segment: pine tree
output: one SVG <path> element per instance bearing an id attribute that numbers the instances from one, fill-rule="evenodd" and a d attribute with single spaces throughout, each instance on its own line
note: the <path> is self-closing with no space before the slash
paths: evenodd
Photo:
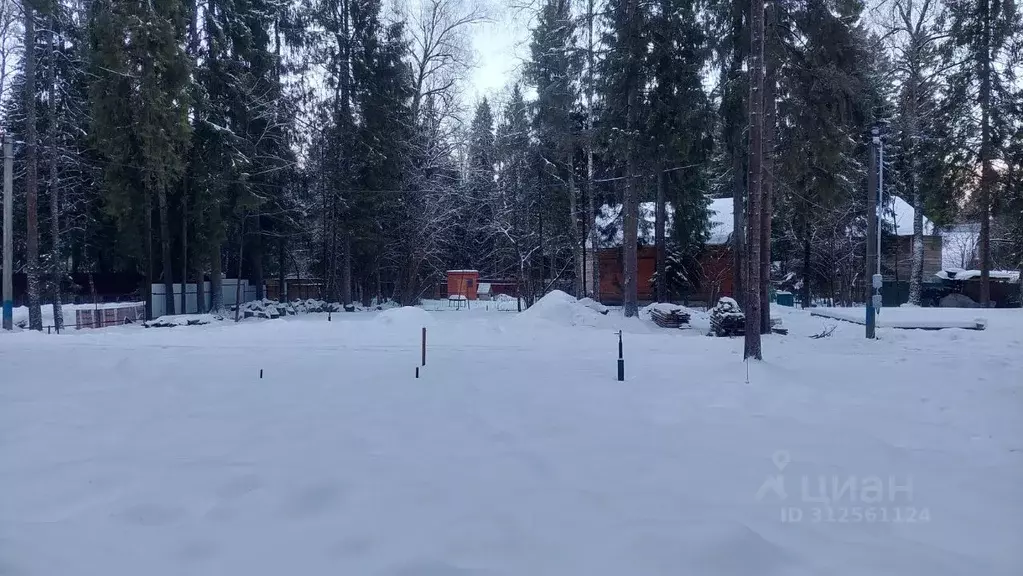
<path id="1" fill-rule="evenodd" d="M 990 303 L 990 272 L 992 264 L 991 235 L 991 211 L 998 178 L 994 163 L 1004 160 L 1002 153 L 1008 133 L 1008 117 L 1014 103 L 1013 66 L 1005 60 L 1012 56 L 1012 41 L 1022 33 L 1020 13 L 1012 0 L 948 0 L 951 40 L 946 56 L 947 61 L 959 64 L 950 79 L 949 106 L 963 110 L 959 115 L 970 130 L 959 146 L 971 152 L 962 159 L 971 164 L 980 163 L 980 174 L 976 203 L 980 229 L 979 247 L 981 264 L 980 304 L 986 308 Z"/>
<path id="2" fill-rule="evenodd" d="M 24 12 L 24 86 L 23 96 L 25 100 L 26 130 L 26 254 L 27 291 L 29 312 L 29 330 L 43 330 L 40 300 L 39 272 L 38 195 L 38 187 L 36 95 L 37 80 L 36 75 L 36 36 L 35 27 L 36 9 L 32 2 L 25 2 L 23 6 Z"/>
<path id="3" fill-rule="evenodd" d="M 59 7 L 56 1 L 52 1 L 48 7 L 49 17 L 49 57 L 46 83 L 48 100 L 47 113 L 47 162 L 49 166 L 48 191 L 50 203 L 50 223 L 51 235 L 50 268 L 53 294 L 52 303 L 54 328 L 58 333 L 64 329 L 63 310 L 61 294 L 61 286 L 63 279 L 63 261 L 61 248 L 59 171 L 58 167 L 59 161 L 58 132 L 57 63 L 59 53 L 58 42 L 58 19 L 57 14 Z"/>
<path id="4" fill-rule="evenodd" d="M 469 265 L 487 276 L 496 274 L 496 268 L 494 264 L 494 237 L 492 231 L 493 215 L 491 209 L 492 200 L 497 193 L 495 178 L 496 147 L 494 129 L 494 117 L 488 100 L 484 98 L 476 107 L 469 135 L 467 174 L 466 178 L 469 231 L 465 240 L 470 250 Z"/>
<path id="5" fill-rule="evenodd" d="M 705 169 L 712 151 L 713 114 L 710 101 L 703 87 L 702 71 L 710 55 L 710 43 L 705 30 L 697 17 L 698 5 L 690 0 L 660 0 L 648 20 L 651 40 L 647 66 L 653 87 L 648 91 L 649 110 L 643 135 L 643 155 L 653 159 L 651 166 L 657 186 L 655 226 L 655 243 L 657 251 L 657 278 L 666 277 L 669 237 L 675 261 L 685 264 L 690 277 L 706 236 Z M 657 300 L 668 301 L 668 282 L 657 282 Z M 666 230 L 667 216 L 666 206 L 669 201 L 673 209 L 673 230 Z"/>
<path id="6" fill-rule="evenodd" d="M 638 315 L 637 292 L 638 288 L 637 259 L 639 198 L 641 183 L 639 176 L 640 150 L 639 136 L 643 103 L 640 92 L 647 83 L 645 63 L 647 58 L 648 39 L 643 32 L 647 30 L 638 0 L 610 0 L 607 7 L 609 30 L 603 40 L 609 52 L 602 64 L 603 124 L 611 144 L 610 152 L 624 173 L 623 216 L 623 304 L 626 317 Z"/>
<path id="7" fill-rule="evenodd" d="M 535 219 L 538 209 L 536 195 L 531 192 L 535 174 L 531 169 L 535 152 L 532 148 L 527 110 L 520 88 L 516 83 L 497 130 L 495 144 L 495 153 L 497 160 L 498 192 L 492 199 L 493 229 L 498 241 L 502 264 L 501 269 L 511 272 L 516 279 L 520 310 L 524 298 L 526 306 L 532 306 L 539 288 L 535 285 L 534 262 L 540 248 L 538 235 L 531 225 Z"/>
<path id="8" fill-rule="evenodd" d="M 751 29 L 749 116 L 750 120 L 749 183 L 749 211 L 747 236 L 750 240 L 747 267 L 745 334 L 744 358 L 762 360 L 760 323 L 761 319 L 761 299 L 760 272 L 761 216 L 763 143 L 764 79 L 765 68 L 764 55 L 764 0 L 752 0 L 750 25 Z"/>
<path id="9" fill-rule="evenodd" d="M 579 54 L 575 47 L 575 24 L 572 16 L 570 0 L 545 0 L 540 9 L 536 26 L 532 29 L 531 60 L 525 64 L 524 79 L 537 90 L 534 121 L 534 129 L 538 142 L 538 152 L 544 167 L 544 203 L 559 205 L 558 199 L 567 198 L 568 214 L 561 215 L 555 214 L 552 223 L 561 224 L 569 230 L 573 270 L 573 293 L 580 298 L 583 292 L 583 242 L 579 226 L 578 195 L 574 162 L 578 132 L 573 114 L 578 97 L 575 83 L 582 68 Z"/>
<path id="10" fill-rule="evenodd" d="M 106 209 L 115 217 L 130 242 L 141 240 L 142 248 L 134 253 L 145 263 L 147 296 L 153 280 L 154 258 L 152 250 L 151 212 L 154 197 L 157 203 L 161 247 L 160 254 L 167 312 L 174 312 L 169 206 L 167 200 L 168 192 L 177 185 L 183 169 L 189 130 L 186 114 L 188 107 L 188 62 L 183 50 L 186 24 L 186 11 L 180 1 L 167 0 L 151 4 L 124 4 L 107 0 L 97 0 L 93 5 L 91 17 L 93 82 L 90 90 L 95 148 L 103 155 Z M 147 297 L 147 315 L 151 315 L 150 301 Z"/>
<path id="11" fill-rule="evenodd" d="M 944 17 L 937 11 L 941 8 L 928 0 L 901 0 L 892 7 L 892 24 L 889 36 L 894 42 L 895 70 L 900 82 L 899 106 L 895 124 L 900 142 L 897 149 L 900 153 L 900 189 L 910 201 L 914 209 L 912 266 L 910 279 L 909 304 L 920 305 L 923 279 L 924 242 L 923 217 L 929 202 L 927 196 L 939 192 L 941 185 L 942 159 L 936 144 L 942 137 L 937 121 L 940 80 L 943 76 L 943 67 L 939 57 L 939 43 L 944 34 L 938 24 Z"/>

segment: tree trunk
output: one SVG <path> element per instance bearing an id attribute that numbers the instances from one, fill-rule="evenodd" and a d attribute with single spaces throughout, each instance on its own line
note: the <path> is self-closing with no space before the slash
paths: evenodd
<path id="1" fill-rule="evenodd" d="M 810 299 L 812 294 L 811 289 L 811 249 L 810 232 L 806 215 L 804 212 L 803 217 L 803 264 L 802 279 L 803 283 L 802 294 L 802 308 L 809 308 L 811 305 Z M 807 209 L 804 205 L 804 210 Z"/>
<path id="2" fill-rule="evenodd" d="M 777 21 L 778 0 L 772 0 L 767 10 L 768 26 L 769 31 L 765 40 L 765 55 L 764 128 L 762 186 L 763 193 L 761 227 L 761 308 L 761 334 L 771 334 L 770 291 L 772 275 L 772 229 L 775 153 L 775 145 L 777 129 L 777 73 L 779 54 L 775 39 L 777 35 L 776 27 Z"/>
<path id="3" fill-rule="evenodd" d="M 745 310 L 745 296 L 744 287 L 746 283 L 744 265 L 746 261 L 744 236 L 746 224 L 745 220 L 744 175 L 742 156 L 739 152 L 742 138 L 737 136 L 734 143 L 735 149 L 732 160 L 733 182 L 733 229 L 732 240 L 733 262 L 733 295 L 740 307 Z"/>
<path id="4" fill-rule="evenodd" d="M 245 235 L 248 216 L 246 213 L 242 218 L 241 232 L 239 236 L 239 248 L 237 269 L 236 282 L 235 307 L 235 323 L 241 319 L 241 307 L 243 295 L 241 282 L 243 270 Z"/>
<path id="5" fill-rule="evenodd" d="M 657 181 L 655 215 L 656 276 L 656 301 L 661 302 L 668 302 L 668 290 L 666 274 L 666 259 L 667 255 L 666 246 L 666 174 L 664 170 L 663 162 L 659 162 L 657 168 Z"/>
<path id="6" fill-rule="evenodd" d="M 221 242 L 219 239 L 215 239 L 211 242 L 210 251 L 210 281 L 211 285 L 210 292 L 210 312 L 215 313 L 223 313 L 224 309 L 223 290 L 223 270 L 222 265 Z"/>
<path id="7" fill-rule="evenodd" d="M 253 229 L 250 236 L 252 240 L 251 261 L 251 280 L 255 287 L 255 299 L 259 301 L 263 300 L 265 296 L 264 290 L 265 278 L 264 280 L 263 262 L 262 223 L 260 217 L 257 215 L 252 218 L 254 222 Z"/>
<path id="8" fill-rule="evenodd" d="M 980 291 L 980 305 L 985 308 L 990 307 L 990 280 L 991 258 L 990 232 L 991 192 L 995 177 L 992 162 L 994 154 L 991 131 L 992 85 L 992 68 L 990 48 L 992 34 L 990 0 L 980 0 L 983 21 L 982 40 L 984 53 L 980 65 L 980 81 L 981 137 L 980 158 L 982 171 L 981 175 L 979 196 L 981 225 L 980 234 L 980 258 L 981 268 Z"/>
<path id="9" fill-rule="evenodd" d="M 748 263 L 749 277 L 746 289 L 745 334 L 744 358 L 762 359 L 761 340 L 761 216 L 761 208 L 763 171 L 764 47 L 764 0 L 751 0 L 751 35 L 749 117 L 750 150 L 749 155 L 749 212 L 748 223 L 749 252 Z"/>
<path id="10" fill-rule="evenodd" d="M 635 62 L 637 51 L 633 48 L 630 52 L 630 61 L 627 72 L 627 106 L 626 133 L 629 134 L 627 148 L 627 174 L 625 192 L 623 202 L 623 305 L 625 317 L 633 317 L 638 315 L 637 243 L 638 225 L 638 195 L 636 177 L 638 166 L 635 138 L 631 133 L 636 129 L 639 85 L 639 62 Z M 637 18 L 637 0 L 627 0 L 627 23 L 632 44 L 637 42 L 638 32 L 636 24 Z"/>
<path id="11" fill-rule="evenodd" d="M 38 218 L 38 191 L 36 113 L 36 94 L 35 13 L 30 3 L 24 3 L 25 30 L 24 61 L 26 129 L 26 266 L 29 315 L 29 329 L 39 331 L 43 330 L 40 299 L 39 273 Z"/>
<path id="12" fill-rule="evenodd" d="M 584 296 L 585 276 L 583 242 L 579 227 L 578 202 L 577 198 L 578 192 L 576 185 L 574 170 L 571 160 L 569 160 L 568 190 L 569 198 L 569 217 L 571 236 L 573 244 L 573 256 L 575 275 L 573 286 L 575 298 L 580 298 Z"/>
<path id="13" fill-rule="evenodd" d="M 586 143 L 587 169 L 587 200 L 588 206 L 587 223 L 590 228 L 590 250 L 592 254 L 592 266 L 589 272 L 591 279 L 590 296 L 597 301 L 601 301 L 599 261 L 600 232 L 595 223 L 596 209 L 596 192 L 594 188 L 594 153 L 593 149 L 594 127 L 594 76 L 593 72 L 595 64 L 594 17 L 594 0 L 588 0 L 587 7 L 587 78 L 586 82 L 587 116 L 586 124 L 588 133 Z"/>
<path id="14" fill-rule="evenodd" d="M 57 146 L 57 104 L 56 71 L 58 54 L 56 28 L 56 19 L 51 12 L 50 25 L 50 56 L 47 86 L 49 91 L 48 116 L 48 138 L 50 221 L 51 229 L 51 269 L 53 288 L 53 321 L 56 332 L 60 333 L 64 328 L 61 287 L 64 269 L 60 232 L 60 211 L 58 170 L 59 154 Z"/>
<path id="15" fill-rule="evenodd" d="M 166 314 L 175 315 L 175 302 L 173 292 L 173 272 L 171 256 L 171 243 L 166 185 L 158 183 L 157 187 L 160 231 L 161 237 L 161 246 L 163 281 L 165 288 L 165 298 Z"/>
<path id="16" fill-rule="evenodd" d="M 282 234 L 278 241 L 278 301 L 284 303 L 290 300 L 286 292 L 286 237 Z"/>
<path id="17" fill-rule="evenodd" d="M 346 311 L 354 311 L 352 291 L 352 234 L 351 230 L 346 230 L 344 234 L 344 250 L 341 287 L 342 302 Z"/>
<path id="18" fill-rule="evenodd" d="M 917 104 L 920 81 L 916 58 L 917 53 L 915 48 L 917 40 L 914 35 L 910 40 L 910 75 L 908 79 L 907 126 L 907 182 L 914 211 L 911 268 L 908 303 L 915 306 L 921 306 L 923 274 L 924 247 L 923 242 L 923 200 L 917 177 L 919 168 L 917 155 L 918 129 Z M 912 0 L 908 1 L 906 9 L 912 14 Z"/>
<path id="19" fill-rule="evenodd" d="M 180 304 L 180 308 L 181 314 L 188 314 L 187 301 L 188 265 L 188 245 L 187 241 L 188 221 L 188 183 L 186 174 L 183 183 L 182 191 L 181 212 L 182 225 L 181 232 L 181 263 L 182 269 L 181 280 L 182 288 Z"/>
<path id="20" fill-rule="evenodd" d="M 206 296 L 205 289 L 205 280 L 202 267 L 198 265 L 198 259 L 195 263 L 195 278 L 197 286 L 196 295 L 197 305 L 196 309 L 198 314 L 202 314 L 206 313 L 205 296 Z"/>
<path id="21" fill-rule="evenodd" d="M 153 319 L 154 312 L 153 305 L 153 299 L 154 267 L 153 246 L 152 237 L 153 233 L 152 226 L 152 202 L 151 191 L 148 186 L 142 186 L 143 202 L 143 251 L 145 262 L 145 272 L 146 274 L 144 291 L 146 300 L 147 319 Z"/>

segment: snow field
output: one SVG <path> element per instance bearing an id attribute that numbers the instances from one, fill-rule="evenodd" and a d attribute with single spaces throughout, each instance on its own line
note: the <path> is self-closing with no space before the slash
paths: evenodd
<path id="1" fill-rule="evenodd" d="M 780 309 L 791 335 L 765 338 L 765 363 L 752 365 L 747 385 L 741 339 L 705 338 L 700 330 L 663 330 L 613 311 L 596 326 L 585 326 L 560 303 L 524 314 L 407 310 L 310 316 L 159 330 L 130 326 L 56 336 L 22 333 L 0 338 L 0 572 L 15 574 L 314 574 L 378 574 L 387 576 L 699 574 L 1018 575 L 1023 504 L 1021 311 L 991 311 L 987 331 L 906 332 L 882 329 L 878 343 L 862 340 L 863 327 L 838 321 L 833 337 L 810 340 L 828 321 Z M 864 483 L 871 477 L 883 478 L 885 520 L 840 522 L 841 510 L 869 505 L 854 498 L 830 503 L 833 519 L 812 517 L 827 505 L 802 497 L 803 478 L 817 498 L 819 477 Z M 431 319 L 427 368 L 415 381 L 423 314 Z M 616 328 L 625 328 L 626 384 L 615 382 Z M 782 476 L 787 495 L 756 497 L 766 480 Z M 927 521 L 893 521 L 897 509 L 908 520 L 908 509 L 929 511 Z M 781 521 L 789 508 L 802 511 L 800 522 Z"/>

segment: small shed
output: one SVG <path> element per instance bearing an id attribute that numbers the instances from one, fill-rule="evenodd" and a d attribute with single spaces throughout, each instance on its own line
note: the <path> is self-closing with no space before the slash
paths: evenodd
<path id="1" fill-rule="evenodd" d="M 449 270 L 447 273 L 447 287 L 448 297 L 457 296 L 462 296 L 467 300 L 477 300 L 477 289 L 479 282 L 479 272 L 475 270 Z"/>

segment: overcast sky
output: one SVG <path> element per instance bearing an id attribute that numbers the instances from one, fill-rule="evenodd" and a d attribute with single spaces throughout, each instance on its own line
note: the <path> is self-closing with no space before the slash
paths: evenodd
<path id="1" fill-rule="evenodd" d="M 473 94 L 469 95 L 471 101 L 500 92 L 520 75 L 522 62 L 529 52 L 528 40 L 529 36 L 528 25 L 523 18 L 508 10 L 499 10 L 491 13 L 491 21 L 477 26 L 474 36 L 474 48 L 477 53 L 478 64 L 471 77 Z"/>

